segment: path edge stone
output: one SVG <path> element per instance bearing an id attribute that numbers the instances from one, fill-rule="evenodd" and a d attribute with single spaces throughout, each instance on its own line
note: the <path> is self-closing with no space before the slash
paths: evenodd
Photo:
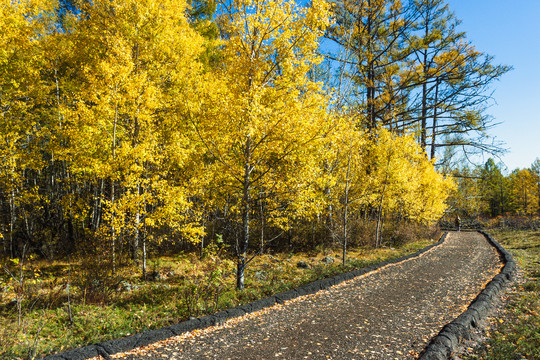
<path id="1" fill-rule="evenodd" d="M 495 305 L 494 300 L 501 296 L 504 290 L 509 284 L 513 282 L 515 274 L 517 270 L 517 264 L 512 255 L 494 239 L 491 235 L 484 231 L 478 230 L 479 233 L 485 236 L 490 243 L 497 251 L 501 257 L 504 265 L 500 272 L 489 282 L 475 299 L 471 303 L 465 312 L 464 312 L 451 322 L 445 325 L 439 333 L 431 341 L 419 356 L 417 360 L 449 360 L 457 350 L 464 339 L 470 339 L 473 329 L 479 327 L 479 322 L 487 317 Z"/>
<path id="2" fill-rule="evenodd" d="M 438 242 L 427 246 L 414 253 L 398 258 L 385 261 L 328 278 L 317 280 L 311 283 L 305 284 L 297 288 L 229 309 L 210 315 L 181 322 L 164 328 L 148 330 L 129 336 L 98 343 L 47 356 L 41 360 L 86 360 L 100 355 L 107 360 L 111 359 L 111 355 L 128 351 L 192 331 L 222 324 L 228 320 L 261 310 L 301 296 L 315 293 L 341 283 L 377 270 L 388 265 L 402 262 L 419 256 L 436 246 L 441 245 L 446 239 L 448 232 L 444 232 Z"/>

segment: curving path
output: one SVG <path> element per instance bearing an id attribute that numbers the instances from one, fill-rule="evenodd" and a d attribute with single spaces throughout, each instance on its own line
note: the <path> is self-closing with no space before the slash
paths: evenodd
<path id="1" fill-rule="evenodd" d="M 315 294 L 305 296 L 229 321 L 222 325 L 188 333 L 125 353 L 113 355 L 112 358 L 133 359 L 163 358 L 172 359 L 410 359 L 416 358 L 432 337 L 438 333 L 444 325 L 457 317 L 500 270 L 502 264 L 496 251 L 481 234 L 474 232 L 451 232 L 443 244 L 435 247 L 418 257 L 385 267 Z"/>

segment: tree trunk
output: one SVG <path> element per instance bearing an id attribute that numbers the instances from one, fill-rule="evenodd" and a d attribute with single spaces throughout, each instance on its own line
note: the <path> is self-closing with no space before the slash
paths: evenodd
<path id="1" fill-rule="evenodd" d="M 135 215 L 135 234 L 133 239 L 132 250 L 132 259 L 138 266 L 140 247 L 140 220 L 141 216 L 140 211 L 140 207 L 138 201 L 137 202 L 137 207 Z M 141 194 L 140 184 L 138 182 L 137 187 L 137 196 L 140 196 Z"/>
<path id="2" fill-rule="evenodd" d="M 362 71 L 362 75 L 365 76 L 366 98 L 366 127 L 371 132 L 375 131 L 376 124 L 375 119 L 374 100 L 375 96 L 374 79 L 375 76 L 374 71 L 374 62 L 372 50 L 372 27 L 371 0 L 367 0 L 368 6 L 368 14 L 365 27 L 360 18 L 358 18 L 358 29 L 365 28 L 367 40 L 366 41 L 367 57 L 365 53 L 362 53 L 362 49 L 358 49 L 359 53 L 357 55 L 359 63 L 365 60 L 368 62 Z"/>
<path id="3" fill-rule="evenodd" d="M 202 259 L 204 255 L 204 247 L 205 243 L 204 240 L 204 236 L 201 236 L 200 253 L 200 258 Z M 204 229 L 204 224 L 203 227 Z"/>
<path id="4" fill-rule="evenodd" d="M 10 206 L 10 216 L 9 237 L 9 246 L 10 256 L 11 258 L 15 258 L 14 245 L 13 236 L 14 228 L 14 224 L 16 220 L 15 209 L 15 196 L 14 189 L 11 189 L 10 196 L 9 204 Z"/>
<path id="5" fill-rule="evenodd" d="M 433 122 L 431 138 L 431 150 L 430 159 L 434 159 L 435 158 L 436 150 L 436 136 L 437 116 L 437 112 L 438 106 L 437 108 L 438 97 L 439 81 L 438 78 L 436 82 L 435 93 L 434 107 Z"/>
<path id="6" fill-rule="evenodd" d="M 243 291 L 245 286 L 244 283 L 245 262 L 245 257 L 242 257 L 238 259 L 237 264 L 237 289 L 242 291 L 242 289 Z"/>
<path id="7" fill-rule="evenodd" d="M 99 224 L 101 216 L 100 211 L 101 213 L 101 199 L 103 192 L 103 179 L 101 179 L 100 186 L 95 186 L 94 197 L 94 206 L 91 219 L 90 228 L 94 230 L 95 231 L 99 228 Z"/>
<path id="8" fill-rule="evenodd" d="M 115 274 L 116 266 L 116 231 L 114 223 L 115 219 L 114 211 L 115 193 L 115 189 L 114 180 L 111 179 L 111 205 L 112 211 L 111 222 L 111 226 L 112 258 L 112 271 L 113 275 Z"/>
<path id="9" fill-rule="evenodd" d="M 343 219 L 343 239 L 342 258 L 342 262 L 345 267 L 346 264 L 346 255 L 348 239 L 348 215 L 349 195 L 350 173 L 350 169 L 351 157 L 352 155 L 350 151 L 349 152 L 347 167 L 346 179 L 345 188 L 344 210 Z"/>
<path id="10" fill-rule="evenodd" d="M 367 104 L 367 112 L 368 128 L 371 132 L 376 130 L 375 102 L 375 82 L 374 63 L 372 37 L 372 25 L 371 0 L 368 0 L 369 11 L 367 22 L 367 41 L 368 57 L 367 76 L 368 80 L 367 87 Z"/>
<path id="11" fill-rule="evenodd" d="M 376 231 L 376 246 L 377 248 L 381 246 L 382 241 L 381 240 L 382 234 L 381 236 L 382 230 L 382 221 L 383 205 L 385 192 L 388 180 L 389 172 L 389 168 L 391 161 L 391 159 L 393 154 L 392 152 L 388 155 L 388 159 L 386 169 L 385 179 L 384 181 L 380 199 L 378 211 L 378 215 Z"/>
<path id="12" fill-rule="evenodd" d="M 384 196 L 384 190 L 381 195 L 380 202 L 378 210 L 378 214 L 376 230 L 376 248 L 380 247 L 382 242 L 381 237 L 383 236 L 381 235 L 382 229 L 382 215 Z"/>
<path id="13" fill-rule="evenodd" d="M 249 230 L 250 232 L 249 223 L 250 218 L 249 215 L 250 210 L 249 197 L 249 190 L 248 186 L 244 186 L 243 212 L 242 217 L 243 231 L 242 238 L 239 245 L 237 271 L 237 287 L 240 291 L 244 289 L 244 276 L 245 264 L 247 252 L 249 241 Z"/>
<path id="14" fill-rule="evenodd" d="M 427 83 L 429 74 L 428 62 L 427 58 L 428 56 L 428 52 L 426 48 L 423 53 L 423 60 L 422 67 L 423 73 L 422 96 L 421 122 L 421 134 L 420 145 L 425 152 L 426 146 L 426 139 L 427 117 L 427 95 L 428 97 Z M 426 18 L 425 29 L 425 38 L 427 39 L 429 35 L 429 23 Z"/>
<path id="15" fill-rule="evenodd" d="M 238 257 L 237 268 L 237 290 L 244 290 L 244 274 L 246 263 L 246 257 L 249 241 L 249 234 L 250 230 L 249 223 L 250 219 L 251 201 L 250 194 L 251 180 L 250 175 L 252 170 L 251 165 L 251 139 L 248 137 L 244 154 L 245 158 L 244 173 L 242 207 L 242 224 L 243 230 L 242 237 L 238 246 L 237 253 Z"/>
<path id="16" fill-rule="evenodd" d="M 147 260 L 146 241 L 146 226 L 144 226 L 144 230 L 142 238 L 142 249 L 143 253 L 142 266 L 143 279 L 146 279 L 147 273 Z"/>
<path id="17" fill-rule="evenodd" d="M 422 104 L 421 119 L 420 140 L 420 144 L 423 150 L 427 149 L 426 148 L 426 128 L 427 106 L 426 102 L 427 92 L 427 84 L 424 83 L 422 87 Z"/>
<path id="18" fill-rule="evenodd" d="M 114 276 L 116 267 L 116 231 L 114 223 L 115 219 L 115 211 L 114 207 L 115 197 L 115 187 L 114 180 L 115 179 L 111 178 L 111 209 L 112 213 L 111 218 L 111 230 L 112 252 L 112 272 Z M 113 163 L 115 162 L 116 152 L 116 132 L 118 117 L 118 106 L 116 103 L 115 108 L 115 113 L 113 127 L 112 151 Z M 115 96 L 117 93 L 117 89 L 115 89 Z"/>
<path id="19" fill-rule="evenodd" d="M 426 138 L 427 116 L 427 69 L 425 64 L 427 61 L 427 50 L 424 54 L 424 64 L 423 68 L 424 74 L 424 82 L 422 86 L 422 98 L 421 121 L 421 130 L 420 128 L 421 133 L 420 144 L 423 150 L 427 149 L 426 148 Z"/>
<path id="20" fill-rule="evenodd" d="M 261 198 L 260 203 L 261 222 L 260 237 L 260 254 L 263 254 L 264 250 L 264 244 L 265 244 L 264 240 L 265 216 L 265 212 L 263 198 L 264 193 L 262 192 L 261 191 L 260 198 Z"/>

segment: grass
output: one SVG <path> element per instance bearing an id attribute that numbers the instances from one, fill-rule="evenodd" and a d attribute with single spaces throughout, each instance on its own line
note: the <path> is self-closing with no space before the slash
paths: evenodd
<path id="1" fill-rule="evenodd" d="M 493 230 L 491 235 L 513 254 L 523 271 L 523 281 L 519 281 L 509 292 L 509 302 L 501 317 L 494 320 L 488 341 L 474 349 L 473 353 L 463 358 L 471 360 L 483 359 L 490 360 L 510 360 L 521 359 L 536 360 L 540 359 L 540 230 Z"/>
<path id="2" fill-rule="evenodd" d="M 158 328 L 179 322 L 189 318 L 201 316 L 246 303 L 320 279 L 412 253 L 432 243 L 432 240 L 419 240 L 397 248 L 369 249 L 351 249 L 348 253 L 348 261 L 346 267 L 341 264 L 339 249 L 326 249 L 310 253 L 288 253 L 264 254 L 255 258 L 248 268 L 246 275 L 246 289 L 242 292 L 235 290 L 235 265 L 232 259 L 220 255 L 220 249 L 216 246 L 209 247 L 202 260 L 195 253 L 184 253 L 173 256 L 163 256 L 156 259 L 149 266 L 153 274 L 159 274 L 159 278 L 152 280 L 142 280 L 138 269 L 132 265 L 120 266 L 115 277 L 103 277 L 95 258 L 89 257 L 70 263 L 57 261 L 53 262 L 31 259 L 22 264 L 4 261 L 0 282 L 0 359 L 25 359 L 39 357 L 76 347 L 129 335 L 151 328 Z M 300 260 L 309 263 L 307 270 L 296 266 Z M 327 265 L 321 260 L 325 257 L 331 257 L 336 261 Z M 18 319 L 19 309 L 16 303 L 20 303 L 21 323 Z M 24 274 L 22 286 L 17 281 Z M 88 270 L 99 271 L 97 275 Z M 9 270 L 13 276 L 4 271 Z"/>

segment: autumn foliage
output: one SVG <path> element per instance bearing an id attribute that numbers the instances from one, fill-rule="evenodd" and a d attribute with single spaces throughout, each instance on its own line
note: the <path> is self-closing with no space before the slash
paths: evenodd
<path id="1" fill-rule="evenodd" d="M 449 204 L 453 211 L 466 218 L 473 219 L 491 218 L 499 220 L 502 227 L 531 228 L 536 228 L 540 209 L 540 159 L 536 159 L 529 168 L 517 169 L 505 174 L 504 164 L 497 164 L 491 157 L 482 165 L 472 167 L 464 166 L 453 171 L 457 184 L 457 190 L 449 200 Z"/>
<path id="2" fill-rule="evenodd" d="M 376 224 L 376 235 L 370 245 L 380 247 L 386 242 L 382 235 L 385 221 L 432 224 L 446 211 L 445 200 L 454 187 L 453 181 L 434 170 L 435 156 L 426 154 L 426 117 L 441 115 L 443 103 L 420 108 L 395 94 L 411 89 L 408 98 L 418 96 L 424 79 L 430 87 L 444 84 L 467 85 L 439 63 L 455 61 L 464 66 L 464 57 L 447 61 L 440 55 L 430 69 L 409 62 L 421 40 L 401 45 L 409 50 L 386 47 L 407 30 L 418 31 L 409 20 L 399 18 L 405 13 L 401 6 L 380 2 L 378 12 L 388 17 L 378 25 L 386 31 L 355 34 L 356 65 L 369 64 L 359 74 L 349 69 L 345 75 L 358 89 L 365 85 L 370 91 L 365 102 L 361 90 L 342 103 L 331 81 L 322 81 L 323 58 L 320 49 L 322 36 L 345 37 L 335 6 L 321 0 L 302 6 L 292 1 L 256 0 L 230 0 L 217 5 L 170 0 L 107 0 L 62 2 L 26 0 L 16 2 L 3 0 L 0 7 L 0 136 L 0 237 L 4 256 L 20 257 L 23 246 L 48 259 L 78 253 L 96 253 L 112 274 L 120 263 L 134 261 L 146 276 L 147 253 L 165 248 L 204 246 L 222 235 L 238 262 L 237 287 L 244 288 L 244 270 L 251 258 L 276 242 L 289 240 L 306 229 L 317 229 L 313 242 L 337 241 L 342 245 L 344 262 L 355 224 L 362 220 Z M 376 44 L 377 56 L 361 47 L 364 38 Z M 372 20 L 377 11 L 368 7 L 360 15 Z M 376 71 L 382 58 L 390 63 L 383 74 Z M 455 56 L 457 43 L 448 47 L 447 57 Z"/>

